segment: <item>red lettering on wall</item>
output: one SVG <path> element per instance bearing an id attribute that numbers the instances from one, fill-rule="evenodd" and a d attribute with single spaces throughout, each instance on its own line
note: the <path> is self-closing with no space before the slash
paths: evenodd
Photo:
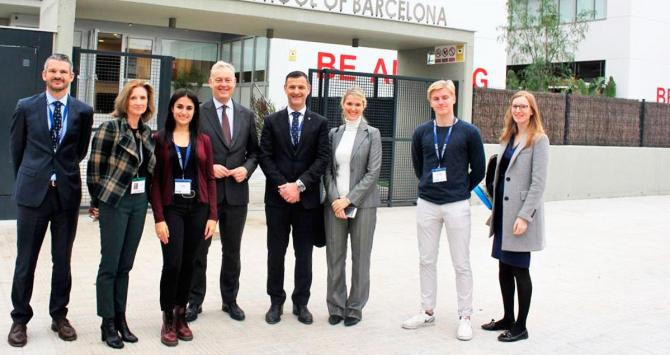
<path id="1" fill-rule="evenodd" d="M 379 74 L 388 75 L 387 69 L 384 61 L 383 58 L 379 58 L 375 66 L 373 73 L 375 74 Z M 384 78 L 384 80 L 386 84 L 390 84 L 390 79 L 388 78 Z M 375 79 L 374 77 L 371 79 L 372 83 Z"/>
<path id="2" fill-rule="evenodd" d="M 666 91 L 665 89 L 661 87 L 657 87 L 657 95 L 656 99 L 658 103 L 668 103 L 670 97 L 666 98 Z M 670 90 L 667 90 L 667 92 L 670 96 Z"/>
<path id="3" fill-rule="evenodd" d="M 326 52 L 318 52 L 317 59 L 317 68 L 318 70 L 325 69 L 334 69 L 335 67 L 336 58 L 333 54 Z M 331 74 L 330 78 L 334 77 L 334 74 Z"/>
<path id="4" fill-rule="evenodd" d="M 396 60 L 398 59 L 394 60 L 393 65 L 393 75 L 397 75 L 398 71 L 398 60 Z"/>
<path id="5" fill-rule="evenodd" d="M 349 70 L 354 71 L 356 68 L 355 64 L 350 64 L 346 62 L 353 61 L 355 61 L 357 57 L 354 55 L 350 55 L 342 54 L 340 57 L 340 70 L 343 71 L 347 71 Z M 340 79 L 344 81 L 354 81 L 355 77 L 354 76 L 346 75 L 340 75 Z"/>
<path id="6" fill-rule="evenodd" d="M 488 72 L 483 68 L 479 67 L 474 70 L 472 79 L 473 83 L 473 87 L 480 87 L 487 88 L 488 86 L 488 79 L 486 79 Z M 481 77 L 481 79 L 477 80 Z"/>

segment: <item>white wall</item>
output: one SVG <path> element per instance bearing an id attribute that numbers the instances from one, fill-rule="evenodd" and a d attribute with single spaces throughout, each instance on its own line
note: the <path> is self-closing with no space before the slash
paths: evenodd
<path id="1" fill-rule="evenodd" d="M 499 33 L 498 26 L 504 24 L 506 19 L 506 9 L 504 0 L 430 0 L 425 3 L 437 2 L 445 4 L 448 27 L 475 31 L 474 39 L 475 47 L 465 55 L 473 57 L 473 72 L 479 68 L 484 69 L 487 74 L 480 72 L 474 81 L 474 85 L 501 89 L 505 88 L 506 63 L 506 56 L 504 44 L 498 40 Z M 317 52 L 324 51 L 335 54 L 337 61 L 336 69 L 340 64 L 340 55 L 355 55 L 357 60 L 349 62 L 356 64 L 355 71 L 368 72 L 373 72 L 379 58 L 383 58 L 388 74 L 392 74 L 393 62 L 397 57 L 396 51 L 328 44 L 322 43 L 288 40 L 276 38 L 271 40 L 269 78 L 270 85 L 269 96 L 278 108 L 287 104 L 282 89 L 285 74 L 293 70 L 306 70 L 317 67 Z M 289 61 L 289 51 L 295 49 L 297 59 L 293 62 Z"/>
<path id="2" fill-rule="evenodd" d="M 283 88 L 285 77 L 290 71 L 299 70 L 306 72 L 310 69 L 316 69 L 318 64 L 319 52 L 323 52 L 336 57 L 335 69 L 341 69 L 343 55 L 356 57 L 345 57 L 344 64 L 354 67 L 345 70 L 372 73 L 381 59 L 388 74 L 393 74 L 394 62 L 397 57 L 396 51 L 361 47 L 356 48 L 349 46 L 272 38 L 270 43 L 269 79 L 268 96 L 277 109 L 285 107 L 287 103 Z M 377 71 L 381 73 L 381 68 Z"/>
<path id="3" fill-rule="evenodd" d="M 484 86 L 482 79 L 486 80 L 488 88 L 504 89 L 506 74 L 506 53 L 504 43 L 498 40 L 500 33 L 498 27 L 504 25 L 507 17 L 505 0 L 442 0 L 446 3 L 447 13 L 447 22 L 449 27 L 460 28 L 475 31 L 474 40 L 474 53 L 466 53 L 466 55 L 473 55 L 473 71 L 482 68 L 486 70 L 487 75 L 480 74 L 477 80 L 473 80 L 473 84 L 477 86 Z"/>
<path id="4" fill-rule="evenodd" d="M 580 44 L 575 57 L 577 61 L 606 60 L 606 77 L 612 76 L 617 84 L 617 97 L 657 102 L 657 87 L 665 88 L 666 94 L 670 87 L 670 48 L 665 38 L 670 29 L 667 17 L 670 12 L 670 3 L 666 0 L 625 1 L 621 0 L 607 0 L 606 19 L 589 22 L 589 29 L 585 38 Z"/>
<path id="5" fill-rule="evenodd" d="M 670 148 L 613 147 L 587 146 L 557 146 L 550 146 L 547 186 L 545 193 L 545 201 L 556 200 L 598 198 L 670 194 Z M 500 153 L 500 146 L 495 144 L 485 144 L 487 159 L 494 153 Z"/>

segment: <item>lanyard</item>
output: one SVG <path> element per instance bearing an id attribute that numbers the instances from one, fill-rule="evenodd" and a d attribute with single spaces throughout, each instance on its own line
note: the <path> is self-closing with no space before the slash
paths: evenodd
<path id="1" fill-rule="evenodd" d="M 64 137 L 64 131 L 63 126 L 64 128 L 67 122 L 67 117 L 69 106 L 70 105 L 64 105 L 64 109 L 62 114 L 61 129 L 59 132 L 59 144 L 61 143 Z M 54 124 L 54 117 L 53 119 L 54 112 L 53 112 L 51 107 L 51 103 L 48 108 L 48 116 L 50 125 L 50 129 L 53 128 Z"/>
<path id="2" fill-rule="evenodd" d="M 182 178 L 183 180 L 185 176 L 185 172 L 191 152 L 191 142 L 189 142 L 188 147 L 187 145 L 185 159 L 182 159 L 181 151 L 179 147 L 178 147 L 175 142 L 175 148 L 177 153 L 178 159 L 179 164 L 182 171 Z"/>
<path id="3" fill-rule="evenodd" d="M 458 119 L 455 119 L 453 124 L 449 128 L 447 135 L 446 134 L 444 142 L 441 153 L 439 150 L 437 130 L 437 126 L 435 121 L 433 121 L 433 139 L 435 152 L 437 156 L 438 160 L 438 168 L 441 168 L 441 163 L 444 157 L 446 150 L 447 145 L 449 141 L 452 132 L 453 126 L 457 123 Z"/>

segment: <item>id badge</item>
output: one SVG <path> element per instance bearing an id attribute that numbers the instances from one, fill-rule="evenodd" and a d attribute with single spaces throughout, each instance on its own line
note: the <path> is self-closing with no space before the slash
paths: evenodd
<path id="1" fill-rule="evenodd" d="M 447 182 L 447 173 L 446 168 L 436 168 L 432 170 L 432 177 L 433 183 Z"/>
<path id="2" fill-rule="evenodd" d="M 176 194 L 190 194 L 191 192 L 191 184 L 192 180 L 190 179 L 175 179 L 174 192 Z"/>
<path id="3" fill-rule="evenodd" d="M 143 177 L 139 178 L 133 178 L 131 184 L 131 194 L 140 194 L 145 192 L 145 179 L 146 178 Z"/>

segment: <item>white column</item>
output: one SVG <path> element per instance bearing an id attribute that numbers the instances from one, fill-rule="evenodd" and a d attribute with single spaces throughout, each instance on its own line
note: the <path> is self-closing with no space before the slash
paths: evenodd
<path id="1" fill-rule="evenodd" d="M 43 30 L 55 32 L 54 41 L 54 52 L 62 53 L 71 56 L 72 54 L 76 5 L 76 0 L 43 0 L 40 9 L 40 19 L 39 28 Z"/>

